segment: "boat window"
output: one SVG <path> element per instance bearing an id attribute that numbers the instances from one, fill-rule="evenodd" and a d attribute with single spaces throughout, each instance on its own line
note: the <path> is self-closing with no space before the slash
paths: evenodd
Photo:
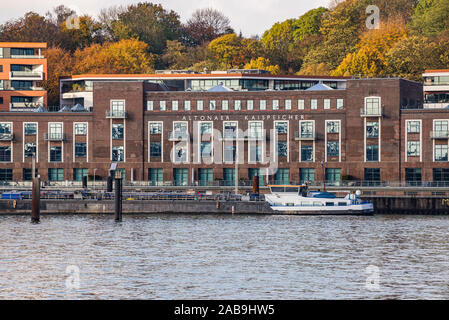
<path id="1" fill-rule="evenodd" d="M 324 205 L 320 202 L 315 202 L 314 201 L 313 206 L 321 206 Z"/>
<path id="2" fill-rule="evenodd" d="M 347 203 L 345 202 L 340 202 L 339 201 L 338 206 L 347 206 Z"/>
<path id="3" fill-rule="evenodd" d="M 332 202 L 326 202 L 326 206 L 334 206 L 334 203 Z"/>
<path id="4" fill-rule="evenodd" d="M 280 192 L 284 192 L 284 187 L 271 187 L 271 192 L 279 193 Z"/>
<path id="5" fill-rule="evenodd" d="M 286 187 L 285 190 L 285 192 L 292 193 L 298 193 L 298 188 L 296 187 Z"/>
<path id="6" fill-rule="evenodd" d="M 301 206 L 306 206 L 306 207 L 311 205 L 310 202 L 301 202 Z"/>

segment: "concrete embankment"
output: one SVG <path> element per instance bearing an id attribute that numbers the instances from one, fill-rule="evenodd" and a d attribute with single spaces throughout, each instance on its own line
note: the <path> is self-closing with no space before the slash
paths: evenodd
<path id="1" fill-rule="evenodd" d="M 123 214 L 129 214 L 174 213 L 197 214 L 232 214 L 233 208 L 236 214 L 264 214 L 269 215 L 282 213 L 273 211 L 266 202 L 224 201 L 212 201 L 152 200 L 150 201 L 140 200 L 123 201 Z M 375 196 L 366 196 L 362 198 L 368 201 L 372 201 L 375 209 L 375 214 L 440 214 L 449 215 L 449 198 L 435 197 L 397 197 Z M 41 214 L 114 214 L 114 201 L 110 200 L 41 200 Z M 0 200 L 0 214 L 9 215 L 19 215 L 30 214 L 31 210 L 31 200 Z"/>
<path id="2" fill-rule="evenodd" d="M 150 201 L 140 200 L 134 201 L 123 201 L 123 214 L 130 214 L 153 213 L 174 213 L 197 214 L 232 214 L 233 206 L 235 214 L 273 214 L 273 212 L 266 202 L 221 201 L 217 203 L 216 201 L 180 201 L 154 200 Z M 114 201 L 106 200 L 99 201 L 93 200 L 41 200 L 41 214 L 114 214 Z M 30 214 L 31 210 L 31 200 L 0 200 L 0 214 Z"/>

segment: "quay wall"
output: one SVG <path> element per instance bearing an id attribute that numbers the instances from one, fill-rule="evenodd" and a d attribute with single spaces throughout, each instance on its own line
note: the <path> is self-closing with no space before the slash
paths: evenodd
<path id="1" fill-rule="evenodd" d="M 233 206 L 235 214 L 263 214 L 270 215 L 279 213 L 273 211 L 266 202 L 224 201 L 207 201 L 153 200 L 149 201 L 141 200 L 123 201 L 123 214 L 165 213 L 206 214 L 231 214 Z M 375 214 L 440 214 L 449 215 L 449 198 L 435 197 L 399 197 L 377 196 L 366 196 L 362 198 L 368 201 L 372 201 L 375 209 Z M 114 201 L 110 200 L 41 200 L 41 214 L 114 214 Z M 30 214 L 31 210 L 31 200 L 0 200 L 0 215 Z"/>

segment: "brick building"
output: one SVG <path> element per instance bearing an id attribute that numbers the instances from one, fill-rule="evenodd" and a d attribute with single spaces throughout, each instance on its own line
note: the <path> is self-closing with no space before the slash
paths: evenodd
<path id="1" fill-rule="evenodd" d="M 37 153 L 37 171 L 45 181 L 81 180 L 82 175 L 96 175 L 98 179 L 108 177 L 111 162 L 117 162 L 127 180 L 149 181 L 153 184 L 201 185 L 218 184 L 234 186 L 236 176 L 242 181 L 250 181 L 255 174 L 261 176 L 261 182 L 287 183 L 324 180 L 338 184 L 341 180 L 350 179 L 368 181 L 372 183 L 408 181 L 412 183 L 449 181 L 448 150 L 448 110 L 427 108 L 424 102 L 423 87 L 420 83 L 394 78 L 372 79 L 358 79 L 323 77 L 273 76 L 259 71 L 233 71 L 209 74 L 186 74 L 180 73 L 145 75 L 82 75 L 61 79 L 61 112 L 18 112 L 7 111 L 0 113 L 0 125 L 11 126 L 0 137 L 0 180 L 28 180 L 31 176 L 31 154 Z"/>

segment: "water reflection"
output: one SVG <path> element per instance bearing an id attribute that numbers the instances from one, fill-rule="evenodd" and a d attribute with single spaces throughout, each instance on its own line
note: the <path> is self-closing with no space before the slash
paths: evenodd
<path id="1" fill-rule="evenodd" d="M 0 217 L 0 298 L 15 299 L 202 299 L 270 299 L 401 298 L 448 299 L 449 295 L 447 291 L 449 275 L 449 241 L 448 237 L 449 217 L 389 216 L 362 217 L 218 216 L 152 215 L 148 216 L 125 216 L 122 223 L 114 223 L 112 216 L 43 216 L 39 225 L 31 225 L 28 217 Z M 380 291 L 368 291 L 365 286 L 367 277 L 366 268 L 371 265 L 379 267 Z M 72 290 L 66 289 L 66 267 L 73 265 L 80 268 L 80 288 Z"/>

